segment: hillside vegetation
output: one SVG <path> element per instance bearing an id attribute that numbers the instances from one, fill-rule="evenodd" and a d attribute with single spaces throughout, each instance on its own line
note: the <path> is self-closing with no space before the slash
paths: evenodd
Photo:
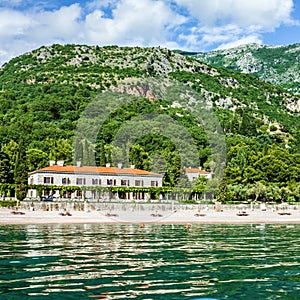
<path id="1" fill-rule="evenodd" d="M 254 74 L 258 76 L 261 80 L 275 84 L 280 85 L 291 92 L 300 94 L 300 44 L 296 44 L 285 46 L 267 46 L 255 44 L 246 45 L 224 50 L 213 51 L 209 53 L 200 53 L 194 56 L 199 60 L 215 66 L 223 66 L 229 69 L 236 70 L 245 73 Z M 300 105 L 298 102 L 298 110 L 300 109 Z"/>
<path id="2" fill-rule="evenodd" d="M 1 139 L 0 168 L 0 180 L 2 192 L 8 194 L 15 186 L 20 187 L 20 194 L 27 177 L 27 172 L 47 165 L 49 160 L 63 160 L 67 163 L 72 163 L 72 147 L 74 131 L 81 114 L 97 95 L 125 80 L 140 78 L 163 78 L 176 81 L 191 88 L 215 111 L 226 137 L 228 155 L 224 183 L 218 192 L 212 183 L 208 192 L 212 198 L 217 193 L 220 200 L 245 200 L 249 198 L 257 198 L 267 200 L 299 200 L 299 159 L 300 155 L 299 114 L 297 110 L 298 96 L 272 84 L 260 81 L 253 75 L 239 73 L 220 67 L 212 67 L 195 59 L 159 47 L 155 48 L 123 47 L 111 46 L 105 47 L 78 45 L 54 45 L 43 47 L 13 59 L 0 69 L 0 135 Z M 106 121 L 102 130 L 98 135 L 96 147 L 96 163 L 102 165 L 108 162 L 113 162 L 112 155 L 121 149 L 114 149 L 113 142 L 114 136 L 125 122 L 141 114 L 152 113 L 165 114 L 179 122 L 186 127 L 195 141 L 201 166 L 208 170 L 214 170 L 214 164 L 206 135 L 199 123 L 184 109 L 169 99 L 151 98 L 146 87 L 134 92 L 138 98 L 136 104 L 122 106 Z M 130 146 L 130 162 L 141 168 L 158 171 L 166 164 L 165 185 L 174 186 L 183 170 L 182 159 L 171 141 L 158 134 L 151 134 L 140 138 Z M 83 153 L 90 151 L 89 145 L 80 145 Z M 90 162 L 83 154 L 80 158 L 85 165 Z"/>

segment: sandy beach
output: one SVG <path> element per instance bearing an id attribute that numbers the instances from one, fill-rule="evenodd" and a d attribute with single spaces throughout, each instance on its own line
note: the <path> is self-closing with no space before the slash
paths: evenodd
<path id="1" fill-rule="evenodd" d="M 146 224 L 150 223 L 159 224 L 295 224 L 300 223 L 300 209 L 292 209 L 280 211 L 274 210 L 268 210 L 264 211 L 257 209 L 252 211 L 248 209 L 244 211 L 236 209 L 230 209 L 226 208 L 222 211 L 208 210 L 199 210 L 193 207 L 188 207 L 178 210 L 165 210 L 159 211 L 147 210 L 126 210 L 122 209 L 108 210 L 93 210 L 87 209 L 83 211 L 70 210 L 66 211 L 53 211 L 22 209 L 23 208 L 14 209 L 0 208 L 0 224 L 74 224 L 95 223 L 112 224 L 116 223 L 123 224 Z"/>

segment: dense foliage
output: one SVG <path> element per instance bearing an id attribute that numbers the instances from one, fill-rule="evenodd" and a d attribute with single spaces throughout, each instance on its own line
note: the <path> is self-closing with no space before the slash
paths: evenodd
<path id="1" fill-rule="evenodd" d="M 212 106 L 217 115 L 226 135 L 228 156 L 224 182 L 219 194 L 220 199 L 244 201 L 248 199 L 277 201 L 282 200 L 299 201 L 300 150 L 299 114 L 289 109 L 291 103 L 299 101 L 299 97 L 271 84 L 261 82 L 253 75 L 245 75 L 222 68 L 214 68 L 166 49 L 157 48 L 99 47 L 71 45 L 55 45 L 41 48 L 13 59 L 0 69 L 0 180 L 1 194 L 13 195 L 15 188 L 19 199 L 23 199 L 26 188 L 24 182 L 27 172 L 46 166 L 49 160 L 64 160 L 67 165 L 73 162 L 72 138 L 79 118 L 86 107 L 99 93 L 120 81 L 129 78 L 163 77 L 172 79 L 191 87 Z M 106 120 L 98 135 L 95 155 L 97 164 L 114 163 L 120 156 L 121 149 L 113 145 L 114 137 L 124 123 L 139 115 L 148 113 L 165 114 L 183 125 L 192 136 L 198 149 L 197 162 L 208 171 L 212 167 L 209 146 L 206 135 L 199 123 L 186 110 L 175 106 L 163 99 L 150 99 L 141 91 L 138 99 L 135 103 L 123 105 Z M 130 145 L 129 163 L 134 164 L 139 168 L 164 173 L 164 185 L 169 187 L 180 184 L 179 179 L 183 172 L 183 168 L 194 164 L 192 160 L 186 165 L 182 165 L 183 158 L 179 154 L 172 140 L 154 132 L 143 136 Z M 82 156 L 76 158 L 89 165 L 88 157 L 84 156 L 90 146 L 82 144 Z M 208 191 L 213 197 L 218 193 L 212 182 Z M 203 183 L 199 182 L 199 190 L 203 189 Z"/>

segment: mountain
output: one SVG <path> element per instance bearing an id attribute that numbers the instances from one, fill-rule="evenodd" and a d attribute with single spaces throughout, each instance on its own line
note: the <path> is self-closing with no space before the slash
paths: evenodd
<path id="1" fill-rule="evenodd" d="M 257 75 L 261 80 L 275 84 L 280 85 L 291 92 L 300 94 L 300 44 L 296 44 L 285 46 L 268 46 L 256 44 L 249 44 L 229 49 L 213 51 L 208 53 L 200 53 L 193 56 L 200 60 L 214 66 L 223 66 L 227 68 L 245 73 Z"/>
<path id="2" fill-rule="evenodd" d="M 89 159 L 85 154 L 96 150 L 96 162 L 101 165 L 112 161 L 113 151 L 119 153 L 123 151 L 113 144 L 114 137 L 126 122 L 141 115 L 158 114 L 165 114 L 185 126 L 195 142 L 197 148 L 195 152 L 204 168 L 212 170 L 214 163 L 208 141 L 199 121 L 189 113 L 187 108 L 193 109 L 196 104 L 192 96 L 189 101 L 190 107 L 182 107 L 176 99 L 159 97 L 143 80 L 154 79 L 160 82 L 174 81 L 194 91 L 205 102 L 207 107 L 211 107 L 218 118 L 226 139 L 228 156 L 226 174 L 229 184 L 253 184 L 257 182 L 288 182 L 294 188 L 300 172 L 291 162 L 296 161 L 300 143 L 299 124 L 300 124 L 299 111 L 300 96 L 288 91 L 280 86 L 261 81 L 254 74 L 245 74 L 222 67 L 211 66 L 191 56 L 187 57 L 171 50 L 159 47 L 146 48 L 109 46 L 104 47 L 81 45 L 55 45 L 45 46 L 15 58 L 1 67 L 0 72 L 0 162 L 5 162 L 5 168 L 0 165 L 0 182 L 14 182 L 14 171 L 22 148 L 22 155 L 26 149 L 27 170 L 30 171 L 47 165 L 49 160 L 64 160 L 67 164 L 72 162 L 74 152 L 72 148 L 74 132 L 82 114 L 91 102 L 99 95 L 111 88 L 115 91 L 120 91 L 120 83 L 129 82 L 125 87 L 127 93 L 138 96 L 137 102 L 130 104 L 126 102 L 113 112 L 103 125 L 103 129 L 98 135 L 93 150 L 86 144 L 75 145 L 81 149 L 76 159 L 82 160 L 84 164 L 89 164 Z M 174 142 L 157 133 L 162 124 L 153 119 L 154 131 L 144 136 L 138 135 L 140 128 L 134 128 L 127 133 L 132 134 L 136 133 L 138 137 L 130 146 L 130 162 L 143 169 L 149 169 L 156 164 L 157 172 L 166 164 L 168 170 L 164 179 L 164 184 L 173 186 L 180 175 L 180 162 L 188 153 L 188 149 L 180 156 L 174 144 L 182 142 L 177 135 Z M 131 80 L 140 81 L 137 87 L 132 87 Z M 150 121 L 144 120 L 145 127 L 149 127 Z M 205 114 L 205 110 L 196 112 L 200 115 Z"/>
<path id="3" fill-rule="evenodd" d="M 226 132 L 232 131 L 226 120 L 235 114 L 241 120 L 241 110 L 246 111 L 256 123 L 258 133 L 261 125 L 266 124 L 269 128 L 272 124 L 278 127 L 278 133 L 282 127 L 293 135 L 299 116 L 299 96 L 290 93 L 280 87 L 259 81 L 255 76 L 242 74 L 224 68 L 212 67 L 191 57 L 187 57 L 160 47 L 149 48 L 108 46 L 104 47 L 80 45 L 55 45 L 45 46 L 15 58 L 3 66 L 0 71 L 0 85 L 3 89 L 0 93 L 1 109 L 1 130 L 0 134 L 2 143 L 8 142 L 15 136 L 10 132 L 17 118 L 20 123 L 26 116 L 26 122 L 31 119 L 31 126 L 37 127 L 33 131 L 34 138 L 30 143 L 38 143 L 48 137 L 59 138 L 64 137 L 71 138 L 78 119 L 81 113 L 92 99 L 100 92 L 128 78 L 172 78 L 190 86 L 200 95 L 206 99 L 208 105 L 214 106 L 219 115 Z"/>

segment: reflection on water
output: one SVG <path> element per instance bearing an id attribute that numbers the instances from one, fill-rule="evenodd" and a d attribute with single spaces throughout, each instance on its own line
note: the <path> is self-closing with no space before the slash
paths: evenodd
<path id="1" fill-rule="evenodd" d="M 6 225 L 0 227 L 1 236 L 0 245 L 1 260 L 0 273 L 0 299 L 23 299 L 28 297 L 54 299 L 127 299 L 238 299 L 299 299 L 300 289 L 300 271 L 299 226 L 245 225 L 241 226 L 225 225 L 194 225 L 188 230 L 182 225 L 147 225 L 142 228 L 137 225 L 90 225 Z"/>

